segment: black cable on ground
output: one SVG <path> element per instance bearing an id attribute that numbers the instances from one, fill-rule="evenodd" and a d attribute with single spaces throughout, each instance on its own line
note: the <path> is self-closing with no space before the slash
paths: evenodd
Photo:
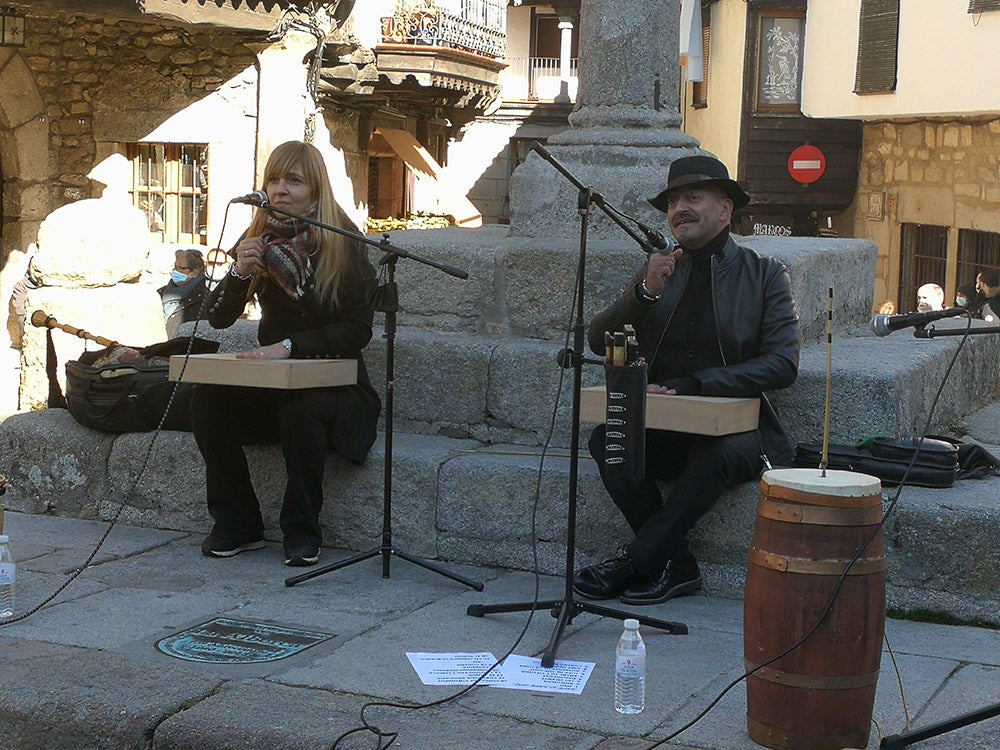
<path id="1" fill-rule="evenodd" d="M 421 704 L 404 703 L 389 701 L 369 701 L 362 706 L 360 716 L 362 726 L 346 731 L 336 738 L 329 750 L 339 750 L 344 739 L 366 731 L 376 736 L 375 750 L 384 750 L 392 745 L 398 737 L 399 732 L 385 732 L 368 721 L 365 715 L 368 709 L 380 707 L 414 710 L 421 710 L 451 703 L 481 685 L 482 681 L 512 655 L 524 638 L 536 612 L 540 596 L 540 577 L 538 555 L 537 517 L 544 466 L 554 431 L 565 379 L 565 367 L 561 369 L 547 433 L 543 445 L 536 478 L 531 517 L 532 561 L 532 571 L 534 578 L 534 589 L 532 603 L 524 626 L 506 653 L 472 683 L 458 691 L 441 699 Z M 564 342 L 564 350 L 568 347 L 575 320 L 575 312 L 570 317 Z M 575 311 L 576 304 L 576 291 L 574 293 L 570 308 Z M 578 289 L 579 283 L 574 283 L 574 289 Z"/>

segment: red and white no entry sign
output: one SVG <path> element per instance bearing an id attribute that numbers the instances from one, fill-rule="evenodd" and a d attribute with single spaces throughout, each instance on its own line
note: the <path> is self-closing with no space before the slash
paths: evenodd
<path id="1" fill-rule="evenodd" d="M 811 184 L 820 179 L 825 172 L 826 166 L 826 157 L 820 149 L 811 145 L 804 145 L 792 150 L 788 160 L 788 171 L 792 178 L 801 184 Z"/>

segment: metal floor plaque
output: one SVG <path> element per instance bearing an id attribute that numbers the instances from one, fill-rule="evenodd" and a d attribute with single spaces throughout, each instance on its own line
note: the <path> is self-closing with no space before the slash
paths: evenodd
<path id="1" fill-rule="evenodd" d="M 300 652 L 309 647 L 333 638 L 333 634 L 316 632 L 258 622 L 238 620 L 218 617 L 166 637 L 156 642 L 156 648 L 166 655 L 189 661 L 224 664 L 246 664 L 276 661 Z"/>

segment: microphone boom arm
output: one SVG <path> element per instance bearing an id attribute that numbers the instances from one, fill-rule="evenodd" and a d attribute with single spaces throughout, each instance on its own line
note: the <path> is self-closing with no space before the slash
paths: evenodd
<path id="1" fill-rule="evenodd" d="M 468 278 L 468 272 L 452 266 L 418 256 L 395 246 L 389 242 L 387 233 L 381 240 L 374 240 L 360 233 L 334 226 L 300 214 L 276 206 L 265 200 L 259 208 L 281 214 L 320 228 L 328 230 L 346 237 L 351 238 L 378 249 L 384 252 L 403 258 L 408 258 L 438 269 L 452 276 L 463 280 Z"/>
<path id="2" fill-rule="evenodd" d="M 601 194 L 592 190 L 579 181 L 575 176 L 563 167 L 544 146 L 536 141 L 529 147 L 547 161 L 582 193 L 588 192 L 592 202 L 596 205 L 616 224 L 627 234 L 635 240 L 646 253 L 654 253 L 657 248 L 651 235 L 653 231 L 646 227 L 642 228 L 647 234 L 646 239 L 642 237 L 620 219 L 618 210 L 606 202 Z"/>
<path id="3" fill-rule="evenodd" d="M 982 335 L 985 334 L 1000 334 L 1000 326 L 959 328 L 937 329 L 932 325 L 929 329 L 922 326 L 916 327 L 912 335 L 916 338 L 933 338 L 946 336 Z"/>

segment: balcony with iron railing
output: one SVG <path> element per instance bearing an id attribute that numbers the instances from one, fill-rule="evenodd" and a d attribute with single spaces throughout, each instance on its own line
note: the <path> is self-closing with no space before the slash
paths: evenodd
<path id="1" fill-rule="evenodd" d="M 570 58 L 568 70 L 561 70 L 560 58 L 542 57 L 529 57 L 527 58 L 511 58 L 506 61 L 508 66 L 501 74 L 500 79 L 502 95 L 505 100 L 552 101 L 564 93 L 570 102 L 575 102 L 577 93 L 578 79 L 578 59 Z"/>
<path id="2" fill-rule="evenodd" d="M 456 49 L 502 61 L 506 50 L 506 0 L 440 0 L 429 5 L 412 3 L 401 0 L 392 16 L 381 17 L 382 44 L 401 45 L 405 44 Z"/>
<path id="3" fill-rule="evenodd" d="M 484 112 L 500 95 L 499 76 L 505 65 L 503 59 L 506 52 L 506 0 L 442 0 L 429 4 L 412 0 L 399 0 L 392 16 L 381 17 L 381 38 L 374 50 L 380 83 L 375 87 L 378 94 L 391 93 L 396 104 L 407 100 L 412 106 L 430 105 L 446 108 L 446 117 L 454 123 L 466 122 Z"/>

